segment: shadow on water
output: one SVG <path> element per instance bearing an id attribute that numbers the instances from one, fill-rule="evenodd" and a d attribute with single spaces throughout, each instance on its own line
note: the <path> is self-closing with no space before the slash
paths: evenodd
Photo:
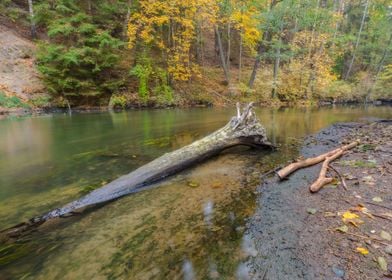
<path id="1" fill-rule="evenodd" d="M 270 140 L 280 146 L 278 152 L 268 153 L 245 149 L 234 149 L 160 183 L 159 187 L 123 198 L 89 212 L 84 215 L 41 227 L 11 243 L 0 244 L 0 263 L 1 279 L 77 279 L 81 278 L 132 279 L 188 279 L 197 278 L 210 279 L 246 277 L 246 268 L 243 264 L 255 249 L 246 233 L 246 222 L 254 213 L 260 174 L 297 156 L 302 137 L 315 132 L 337 121 L 355 121 L 365 117 L 392 117 L 390 108 L 381 107 L 377 108 L 342 108 L 262 110 L 257 113 L 265 126 Z M 64 116 L 60 115 L 0 121 L 0 211 L 0 228 L 5 228 L 59 206 L 128 172 L 164 153 L 188 144 L 225 124 L 232 114 L 232 110 L 208 109 L 162 110 Z"/>

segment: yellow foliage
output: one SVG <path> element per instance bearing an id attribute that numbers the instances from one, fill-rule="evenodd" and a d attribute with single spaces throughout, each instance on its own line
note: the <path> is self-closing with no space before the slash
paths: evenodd
<path id="1" fill-rule="evenodd" d="M 313 93 L 313 89 L 328 89 L 338 77 L 331 70 L 334 65 L 336 56 L 340 52 L 336 48 L 332 48 L 328 46 L 330 42 L 330 34 L 326 34 L 318 32 L 302 31 L 297 33 L 291 45 L 291 50 L 297 53 L 295 59 L 291 59 L 285 66 L 281 75 L 280 78 L 285 83 L 278 83 L 278 89 L 280 94 L 286 97 L 286 99 L 293 99 L 304 98 L 305 95 L 310 98 Z M 320 94 L 323 92 L 318 92 L 316 93 Z"/>
<path id="2" fill-rule="evenodd" d="M 139 0 L 139 11 L 132 14 L 128 24 L 128 44 L 129 48 L 133 48 L 137 40 L 139 40 L 149 47 L 153 46 L 162 50 L 166 59 L 168 74 L 175 80 L 186 81 L 194 74 L 199 75 L 199 68 L 191 62 L 191 46 L 196 34 L 196 23 L 213 24 L 218 10 L 218 6 L 216 1 L 204 0 L 188 0 L 184 1 L 178 0 Z"/>
<path id="3" fill-rule="evenodd" d="M 262 35 L 258 29 L 258 24 L 260 24 L 256 17 L 258 11 L 254 9 L 250 9 L 245 11 L 236 9 L 231 16 L 231 20 L 234 22 L 234 26 L 239 30 L 243 40 L 244 45 L 250 49 L 250 50 L 254 50 L 256 46 Z"/>

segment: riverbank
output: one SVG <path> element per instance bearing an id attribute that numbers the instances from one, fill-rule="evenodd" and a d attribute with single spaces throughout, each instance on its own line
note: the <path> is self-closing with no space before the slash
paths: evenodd
<path id="1" fill-rule="evenodd" d="M 336 180 L 316 194 L 311 194 L 308 188 L 318 176 L 321 164 L 301 170 L 290 176 L 289 180 L 280 182 L 275 178 L 268 178 L 259 189 L 260 197 L 256 213 L 249 223 L 249 227 L 259 253 L 248 262 L 252 273 L 267 279 L 384 279 L 392 277 L 392 238 L 392 192 L 391 188 L 392 174 L 392 121 L 365 124 L 351 123 L 334 125 L 313 136 L 307 137 L 301 152 L 302 157 L 310 157 L 324 153 L 356 139 L 361 139 L 362 144 L 332 164 L 345 179 L 347 191 L 343 189 L 340 181 Z"/>
<path id="2" fill-rule="evenodd" d="M 118 112 L 122 111 L 137 110 L 162 109 L 187 108 L 220 107 L 235 107 L 234 103 L 230 104 L 218 105 L 207 103 L 192 103 L 194 104 L 178 105 L 170 105 L 142 106 L 134 105 L 123 109 L 119 108 L 113 109 L 107 107 L 87 106 L 76 107 L 71 109 L 71 113 L 93 113 L 113 111 Z M 363 106 L 367 105 L 376 106 L 387 106 L 392 105 L 392 101 L 388 100 L 376 100 L 365 104 L 359 101 L 343 102 L 336 103 L 330 102 L 320 102 L 316 104 L 304 104 L 276 103 L 272 104 L 266 103 L 256 103 L 256 106 L 262 108 L 271 107 L 279 109 L 280 108 L 295 108 L 310 107 L 315 108 L 319 107 L 342 106 Z M 0 106 L 0 119 L 10 117 L 16 117 L 34 115 L 39 115 L 57 113 L 68 113 L 70 112 L 68 108 L 58 107 L 32 108 L 28 107 L 18 108 L 6 108 Z"/>

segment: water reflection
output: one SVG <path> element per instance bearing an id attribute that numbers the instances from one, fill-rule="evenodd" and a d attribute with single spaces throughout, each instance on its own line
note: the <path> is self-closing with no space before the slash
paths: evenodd
<path id="1" fill-rule="evenodd" d="M 368 116 L 392 117 L 391 108 L 379 107 L 365 110 L 358 108 L 289 109 L 264 109 L 257 112 L 272 141 L 281 145 L 279 152 L 273 153 L 235 149 L 161 183 L 160 187 L 126 197 L 79 218 L 41 231 L 15 245 L 0 245 L 0 274 L 5 278 L 46 279 L 183 279 L 187 277 L 200 279 L 249 279 L 249 272 L 244 262 L 257 254 L 250 236 L 244 234 L 246 221 L 255 208 L 255 191 L 260 173 L 278 164 L 296 156 L 298 139 L 337 121 L 351 121 Z M 0 121 L 0 228 L 7 227 L 62 204 L 89 190 L 128 172 L 162 154 L 188 144 L 225 124 L 235 110 L 211 109 L 193 109 L 189 110 L 164 110 L 78 115 L 61 115 Z M 189 181 L 198 183 L 196 188 L 188 186 Z"/>

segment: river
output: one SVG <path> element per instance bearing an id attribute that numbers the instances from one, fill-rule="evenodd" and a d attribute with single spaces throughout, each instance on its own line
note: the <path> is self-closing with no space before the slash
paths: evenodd
<path id="1" fill-rule="evenodd" d="M 252 242 L 247 237 L 247 222 L 254 212 L 260 174 L 297 156 L 302 138 L 336 122 L 362 121 L 373 118 L 392 118 L 392 107 L 325 107 L 321 108 L 281 109 L 257 109 L 257 114 L 266 129 L 270 141 L 280 146 L 277 152 L 250 150 L 246 148 L 235 148 L 166 180 L 152 188 L 123 198 L 85 214 L 48 224 L 14 243 L 0 244 L 0 279 L 234 279 L 241 276 L 242 263 L 252 256 Z M 11 117 L 0 120 L 0 230 L 9 227 L 64 204 L 142 165 L 163 154 L 188 144 L 223 126 L 236 113 L 234 109 L 197 108 L 193 109 L 171 109 L 79 114 L 56 114 L 31 117 Z"/>

